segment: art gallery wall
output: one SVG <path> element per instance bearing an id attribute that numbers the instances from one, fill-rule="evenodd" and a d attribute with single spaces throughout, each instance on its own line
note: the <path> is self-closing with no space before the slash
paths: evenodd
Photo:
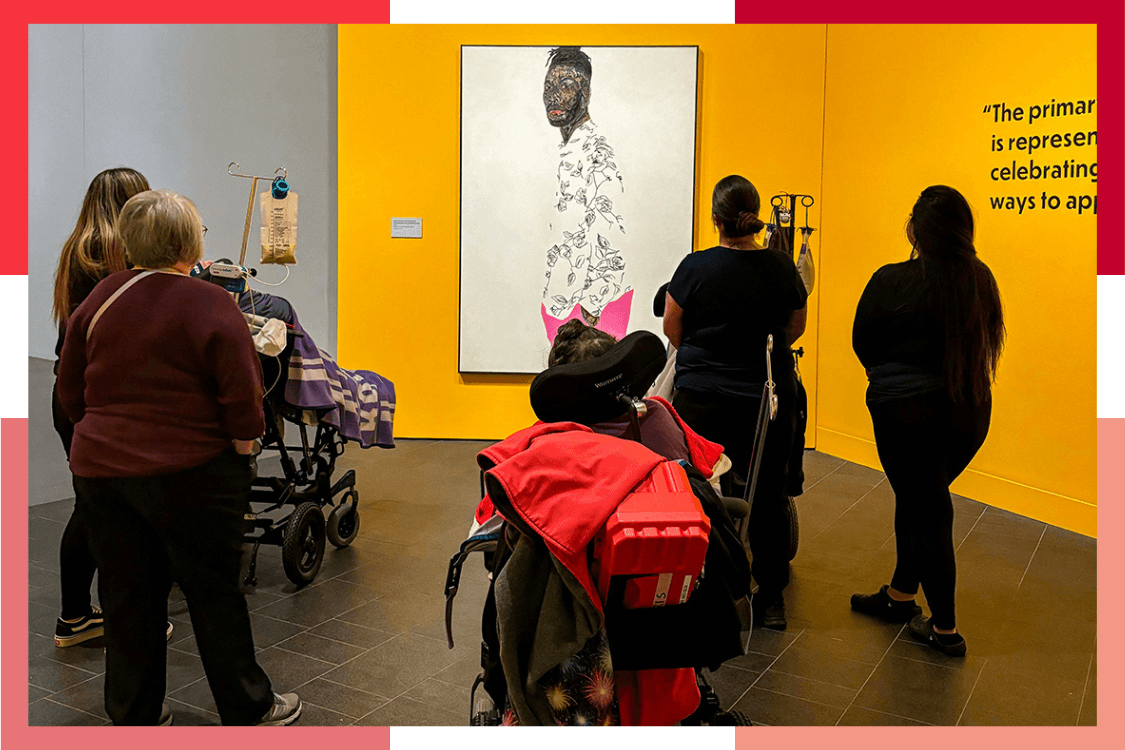
<path id="1" fill-rule="evenodd" d="M 716 181 L 733 172 L 749 176 L 765 198 L 781 191 L 820 194 L 824 79 L 824 26 L 751 27 L 665 26 L 515 26 L 451 26 L 386 27 L 342 25 L 339 29 L 339 348 L 341 365 L 373 369 L 394 381 L 397 389 L 396 436 L 406 437 L 499 439 L 535 421 L 528 402 L 529 376 L 467 375 L 458 374 L 459 162 L 461 45 L 698 45 L 700 52 L 696 192 L 695 247 L 708 247 L 718 242 L 710 221 L 710 192 Z M 815 415 L 818 291 L 810 301 L 810 325 L 802 341 L 809 353 L 802 365 L 810 393 L 810 412 Z M 423 218 L 422 239 L 391 239 L 389 222 L 394 216 Z M 809 216 L 813 226 L 819 226 L 818 205 Z M 667 270 L 669 279 L 679 259 L 672 259 Z"/>
<path id="2" fill-rule="evenodd" d="M 228 176 L 227 163 L 238 160 L 246 174 L 271 175 L 277 166 L 288 167 L 291 189 L 300 195 L 298 263 L 282 287 L 274 290 L 292 302 L 306 328 L 322 348 L 335 352 L 336 207 L 335 203 L 336 27 L 332 25 L 132 25 L 32 25 L 28 27 L 29 77 L 29 354 L 52 359 L 57 334 L 50 316 L 54 273 L 62 245 L 73 228 L 89 181 L 103 169 L 129 165 L 145 174 L 153 188 L 171 189 L 193 198 L 209 231 L 205 239 L 205 258 L 239 258 L 251 181 Z M 255 210 L 246 261 L 257 266 L 259 216 Z M 258 278 L 266 282 L 278 282 L 286 275 L 280 267 L 265 267 Z M 269 187 L 259 182 L 258 193 Z"/>
<path id="3" fill-rule="evenodd" d="M 993 166 L 1062 160 L 1062 154 L 995 153 L 990 138 L 1096 128 L 1096 116 L 1051 121 L 995 123 L 985 106 L 1002 102 L 1019 106 L 1096 96 L 1095 38 L 1092 28 L 824 26 L 756 27 L 343 27 L 339 31 L 340 168 L 339 349 L 344 366 L 374 368 L 398 386 L 397 436 L 499 439 L 534 420 L 527 399 L 528 376 L 465 376 L 457 372 L 459 55 L 461 44 L 693 44 L 701 48 L 695 242 L 700 249 L 716 242 L 709 220 L 710 188 L 731 171 L 750 175 L 765 196 L 784 190 L 816 194 L 813 243 L 819 273 L 803 344 L 809 353 L 802 367 L 810 392 L 809 444 L 828 454 L 878 468 L 864 394 L 865 376 L 851 349 L 851 326 L 861 290 L 877 267 L 909 257 L 903 227 L 914 200 L 926 184 L 951 183 L 965 192 L 977 212 L 980 253 L 995 271 L 1005 302 L 1009 336 L 996 389 L 992 431 L 979 457 L 953 489 L 981 501 L 1086 534 L 1096 535 L 1095 302 L 1096 220 L 1073 211 L 993 211 L 989 197 L 1054 194 L 1094 194 L 1096 185 L 1086 180 L 1027 183 L 992 181 Z M 421 240 L 390 239 L 389 219 L 395 217 L 423 217 Z M 1071 149 L 1066 158 L 1096 162 L 1095 149 Z"/>
<path id="4" fill-rule="evenodd" d="M 1096 147 L 1044 149 L 1031 153 L 992 152 L 992 136 L 1008 138 L 1096 129 L 1097 116 L 1042 117 L 1030 124 L 1028 105 L 1097 97 L 1095 27 L 916 27 L 832 25 L 828 28 L 825 136 L 823 253 L 819 279 L 820 309 L 817 449 L 877 468 L 870 418 L 861 396 L 867 381 L 849 346 L 856 304 L 872 272 L 883 264 L 905 260 L 910 252 L 903 227 L 916 197 L 927 184 L 950 184 L 965 193 L 977 216 L 977 249 L 997 278 L 1005 306 L 1008 336 L 995 390 L 991 433 L 974 463 L 954 487 L 955 492 L 1088 535 L 1096 535 L 1095 331 L 1097 222 L 1091 211 L 1066 210 L 1067 195 L 1096 195 L 1096 184 L 1087 179 L 993 181 L 992 168 L 1029 163 L 1096 162 Z M 989 197 L 1034 196 L 1038 204 L 1042 192 L 1062 196 L 1059 209 L 992 210 Z M 998 123 L 985 106 L 1000 103 L 1024 108 L 1023 120 Z"/>

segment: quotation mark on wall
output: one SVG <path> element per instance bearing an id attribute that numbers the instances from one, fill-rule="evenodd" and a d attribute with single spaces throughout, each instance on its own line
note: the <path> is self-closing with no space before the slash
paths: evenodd
<path id="1" fill-rule="evenodd" d="M 985 106 L 983 110 L 983 113 L 987 113 L 990 112 L 993 105 L 990 104 Z"/>

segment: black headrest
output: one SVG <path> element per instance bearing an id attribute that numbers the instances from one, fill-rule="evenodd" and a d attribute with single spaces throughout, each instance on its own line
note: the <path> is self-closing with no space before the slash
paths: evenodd
<path id="1" fill-rule="evenodd" d="M 638 331 L 628 335 L 603 355 L 582 363 L 557 365 L 542 372 L 533 380 L 530 390 L 531 405 L 537 417 L 544 422 L 570 421 L 590 425 L 621 417 L 626 411 L 616 397 L 623 392 L 632 397 L 643 397 L 665 365 L 667 357 L 666 347 L 654 333 Z"/>

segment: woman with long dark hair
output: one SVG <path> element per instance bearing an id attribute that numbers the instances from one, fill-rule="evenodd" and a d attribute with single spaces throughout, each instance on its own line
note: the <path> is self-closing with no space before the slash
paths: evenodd
<path id="1" fill-rule="evenodd" d="M 121 167 L 105 170 L 94 177 L 87 190 L 76 225 L 63 247 L 55 275 L 52 316 L 59 330 L 54 371 L 58 373 L 58 358 L 64 341 L 68 319 L 102 279 L 127 267 L 125 251 L 113 226 L 121 210 L 131 196 L 149 190 L 149 184 L 142 174 L 130 168 Z M 63 534 L 60 547 L 60 568 L 62 611 L 56 626 L 55 642 L 58 647 L 71 646 L 103 635 L 102 611 L 91 605 L 90 591 L 96 569 L 83 526 L 73 512 Z M 56 383 L 52 393 L 53 422 L 69 460 L 74 427 L 64 413 L 59 402 Z"/>
<path id="2" fill-rule="evenodd" d="M 778 413 L 768 432 L 748 526 L 753 562 L 752 574 L 758 585 L 753 615 L 760 625 L 780 630 L 786 627 L 783 592 L 789 581 L 787 464 L 795 432 L 797 389 L 791 346 L 805 330 L 807 292 L 790 255 L 763 247 L 757 238 L 765 224 L 759 216 L 760 198 L 755 186 L 743 176 L 731 175 L 718 182 L 713 191 L 712 218 L 719 235 L 719 245 L 690 255 L 682 261 L 667 289 L 663 322 L 664 332 L 677 350 L 674 407 L 685 422 L 700 435 L 722 445 L 740 479 L 748 478 L 755 425 L 767 372 L 764 354 L 768 335 L 773 335 L 772 370 L 779 402 Z"/>
<path id="3" fill-rule="evenodd" d="M 967 652 L 964 638 L 957 632 L 954 607 L 956 570 L 952 533 L 953 507 L 948 485 L 961 474 L 983 444 L 991 421 L 991 387 L 1005 339 L 1002 305 L 995 277 L 975 253 L 973 212 L 964 197 L 952 187 L 932 186 L 923 191 L 915 204 L 906 230 L 913 249 L 909 260 L 880 268 L 869 282 L 859 302 L 853 330 L 853 348 L 868 373 L 867 403 L 871 414 L 879 457 L 895 495 L 896 567 L 889 583 L 874 594 L 852 596 L 851 608 L 892 622 L 910 622 L 911 635 L 947 655 L 962 656 Z M 913 600 L 921 585 L 933 615 L 927 618 Z"/>

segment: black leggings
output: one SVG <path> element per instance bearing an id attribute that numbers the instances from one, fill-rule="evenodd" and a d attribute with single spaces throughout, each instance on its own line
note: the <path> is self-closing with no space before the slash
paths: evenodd
<path id="1" fill-rule="evenodd" d="M 749 542 L 753 558 L 751 571 L 765 600 L 779 595 L 789 582 L 789 528 L 787 484 L 787 465 L 792 451 L 797 413 L 795 394 L 778 391 L 779 408 L 774 422 L 770 422 L 748 525 Z M 723 446 L 733 465 L 733 471 L 744 481 L 748 476 L 760 398 L 733 398 L 710 393 L 680 389 L 675 395 L 673 405 L 683 420 L 700 435 Z M 724 483 L 724 494 L 729 493 Z"/>
<path id="2" fill-rule="evenodd" d="M 65 619 L 76 619 L 91 613 L 91 589 L 97 566 L 90 549 L 85 527 L 77 512 L 73 511 L 62 535 L 60 547 L 60 576 L 62 607 L 61 617 Z M 52 390 L 52 414 L 54 427 L 59 435 L 68 460 L 74 428 L 64 413 L 58 400 L 57 391 Z"/>
<path id="3" fill-rule="evenodd" d="M 983 444 L 990 424 L 991 399 L 975 406 L 953 404 L 943 391 L 869 405 L 880 460 L 895 494 L 896 567 L 890 584 L 893 588 L 905 594 L 916 594 L 921 584 L 930 607 L 934 626 L 941 629 L 955 629 L 955 605 L 956 567 L 952 534 L 953 508 L 949 486 L 964 470 Z"/>

